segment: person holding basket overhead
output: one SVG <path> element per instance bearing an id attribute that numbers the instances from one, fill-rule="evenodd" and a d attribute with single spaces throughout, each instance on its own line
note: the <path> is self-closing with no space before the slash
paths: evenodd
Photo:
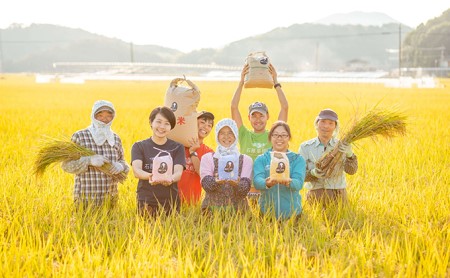
<path id="1" fill-rule="evenodd" d="M 249 155 L 254 161 L 258 155 L 262 154 L 272 147 L 268 136 L 269 132 L 266 128 L 267 122 L 269 119 L 269 111 L 267 106 L 265 103 L 258 101 L 249 105 L 248 112 L 248 119 L 251 125 L 251 129 L 247 128 L 243 123 L 243 119 L 239 110 L 239 104 L 246 77 L 249 73 L 249 66 L 247 63 L 242 69 L 240 82 L 235 92 L 231 102 L 231 114 L 232 118 L 236 123 L 239 130 L 239 141 L 240 151 L 244 154 Z M 268 70 L 273 80 L 273 88 L 275 89 L 280 105 L 280 111 L 278 115 L 278 119 L 287 123 L 288 115 L 288 102 L 284 93 L 281 85 L 278 81 L 278 75 L 273 65 L 269 63 Z M 260 193 L 253 185 L 248 195 L 250 201 L 255 202 L 259 199 Z"/>

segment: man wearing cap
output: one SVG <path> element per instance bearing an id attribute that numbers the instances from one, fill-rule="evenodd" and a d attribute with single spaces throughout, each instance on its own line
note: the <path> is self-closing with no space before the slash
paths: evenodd
<path id="1" fill-rule="evenodd" d="M 178 183 L 178 190 L 181 202 L 191 205 L 195 205 L 200 201 L 202 189 L 199 173 L 200 171 L 200 162 L 203 155 L 209 152 L 214 152 L 211 148 L 204 144 L 203 141 L 210 133 L 214 125 L 214 116 L 211 112 L 203 111 L 199 113 L 197 118 L 198 130 L 198 137 L 189 140 L 190 146 L 185 148 L 186 163 L 186 167 L 182 174 L 181 179 Z"/>
<path id="2" fill-rule="evenodd" d="M 243 123 L 242 117 L 239 110 L 239 104 L 242 91 L 244 84 L 244 80 L 249 71 L 249 66 L 245 65 L 241 73 L 241 78 L 231 102 L 231 114 L 232 118 L 236 123 L 239 130 L 239 137 L 240 153 L 249 155 L 254 161 L 258 155 L 265 153 L 268 149 L 272 147 L 268 137 L 269 132 L 266 128 L 267 122 L 269 118 L 269 112 L 266 104 L 259 102 L 255 102 L 250 105 L 249 108 L 248 118 L 251 124 L 252 128 L 251 130 L 244 126 Z M 277 72 L 271 63 L 269 66 L 269 71 L 273 78 L 274 86 L 281 108 L 277 119 L 286 122 L 288 117 L 288 102 L 282 89 L 280 84 L 277 79 Z M 248 196 L 257 199 L 261 193 L 252 186 Z"/>
<path id="3" fill-rule="evenodd" d="M 347 200 L 345 173 L 352 175 L 355 174 L 358 168 L 358 163 L 356 155 L 353 152 L 350 144 L 341 144 L 338 150 L 345 154 L 343 157 L 344 161 L 344 170 L 341 175 L 334 178 L 324 178 L 324 173 L 315 167 L 316 161 L 325 153 L 330 151 L 337 146 L 339 141 L 336 137 L 339 131 L 339 124 L 338 115 L 332 109 L 323 109 L 319 114 L 314 121 L 314 125 L 318 135 L 317 137 L 302 143 L 299 149 L 299 154 L 302 155 L 306 162 L 306 169 L 305 186 L 308 190 L 307 197 L 307 202 L 321 202 L 324 206 L 331 201 L 339 201 L 346 202 Z"/>
<path id="4" fill-rule="evenodd" d="M 77 144 L 93 151 L 95 155 L 81 157 L 80 159 L 67 161 L 61 164 L 64 171 L 75 174 L 74 198 L 76 203 L 86 207 L 91 204 L 97 206 L 107 203 L 113 205 L 117 202 L 118 192 L 118 183 L 124 181 L 126 175 L 118 175 L 123 172 L 127 175 L 129 168 L 124 159 L 124 153 L 120 137 L 112 131 L 111 125 L 116 115 L 114 106 L 111 102 L 104 100 L 100 100 L 95 102 L 92 108 L 91 118 L 92 122 L 90 126 L 73 134 L 71 140 Z M 108 174 L 97 169 L 107 162 L 112 163 Z"/>

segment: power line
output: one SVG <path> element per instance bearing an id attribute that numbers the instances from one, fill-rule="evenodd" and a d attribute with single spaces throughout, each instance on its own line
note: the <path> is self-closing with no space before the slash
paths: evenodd
<path id="1" fill-rule="evenodd" d="M 379 36 L 394 35 L 398 35 L 399 31 L 385 31 L 381 32 L 364 33 L 348 34 L 323 35 L 307 36 L 290 36 L 287 38 L 293 39 L 307 39 L 330 38 L 339 38 L 362 37 Z M 2 43 L 7 44 L 35 43 L 43 43 L 41 44 L 50 43 L 65 43 L 83 41 L 92 39 L 74 39 L 72 40 L 3 40 Z M 421 34 L 441 36 L 450 36 L 450 32 L 430 32 L 432 33 L 424 32 L 416 32 L 413 34 Z M 268 38 L 263 38 L 263 40 L 269 40 L 282 38 L 286 38 L 285 36 L 272 36 Z"/>
<path id="2" fill-rule="evenodd" d="M 12 43 L 10 44 L 19 43 L 61 43 L 76 42 L 81 40 L 4 40 L 3 43 Z"/>

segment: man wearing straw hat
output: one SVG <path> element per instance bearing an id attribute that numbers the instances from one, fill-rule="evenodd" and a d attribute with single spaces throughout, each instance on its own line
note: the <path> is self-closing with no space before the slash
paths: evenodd
<path id="1" fill-rule="evenodd" d="M 249 108 L 248 118 L 253 129 L 249 129 L 243 125 L 242 117 L 239 111 L 239 104 L 242 91 L 244 84 L 245 77 L 249 72 L 249 67 L 246 63 L 241 73 L 241 79 L 231 102 L 231 114 L 232 118 L 236 123 L 239 130 L 239 138 L 240 152 L 251 157 L 254 162 L 257 156 L 266 152 L 271 146 L 268 136 L 269 132 L 266 128 L 267 122 L 269 118 L 269 112 L 266 104 L 258 101 L 251 104 Z M 271 63 L 269 66 L 269 71 L 273 78 L 274 86 L 281 108 L 277 120 L 287 122 L 288 114 L 288 102 L 280 84 L 277 79 L 277 72 Z M 249 200 L 258 200 L 261 193 L 252 186 L 250 191 L 248 194 Z"/>
<path id="2" fill-rule="evenodd" d="M 339 131 L 339 122 L 337 113 L 330 109 L 323 109 L 319 114 L 314 121 L 314 125 L 317 132 L 318 136 L 314 138 L 302 143 L 299 149 L 299 154 L 302 155 L 306 162 L 306 169 L 305 186 L 308 190 L 307 197 L 307 202 L 320 202 L 325 205 L 331 201 L 338 201 L 347 202 L 346 181 L 344 172 L 351 175 L 355 174 L 358 168 L 358 163 L 356 155 L 353 152 L 350 144 L 339 144 L 339 151 L 346 155 L 343 156 L 343 172 L 335 177 L 325 178 L 325 173 L 319 169 L 315 167 L 316 161 L 325 153 L 329 152 L 338 145 L 339 140 L 336 137 Z"/>

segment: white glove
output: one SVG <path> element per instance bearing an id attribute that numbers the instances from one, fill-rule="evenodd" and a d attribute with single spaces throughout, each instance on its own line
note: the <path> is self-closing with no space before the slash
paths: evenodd
<path id="1" fill-rule="evenodd" d="M 317 178 L 324 178 L 325 174 L 324 171 L 321 170 L 317 168 L 315 168 L 310 171 L 311 175 Z"/>
<path id="2" fill-rule="evenodd" d="M 342 144 L 339 144 L 338 150 L 346 155 L 346 157 L 350 158 L 351 156 L 352 158 L 353 153 L 351 144 L 346 143 L 342 142 L 340 143 Z"/>
<path id="3" fill-rule="evenodd" d="M 94 156 L 89 156 L 89 164 L 95 167 L 100 167 L 107 161 L 105 157 L 101 155 L 92 155 Z"/>
<path id="4" fill-rule="evenodd" d="M 124 171 L 124 168 L 122 164 L 118 162 L 113 162 L 110 167 L 109 172 L 113 175 L 119 174 L 120 172 Z"/>

